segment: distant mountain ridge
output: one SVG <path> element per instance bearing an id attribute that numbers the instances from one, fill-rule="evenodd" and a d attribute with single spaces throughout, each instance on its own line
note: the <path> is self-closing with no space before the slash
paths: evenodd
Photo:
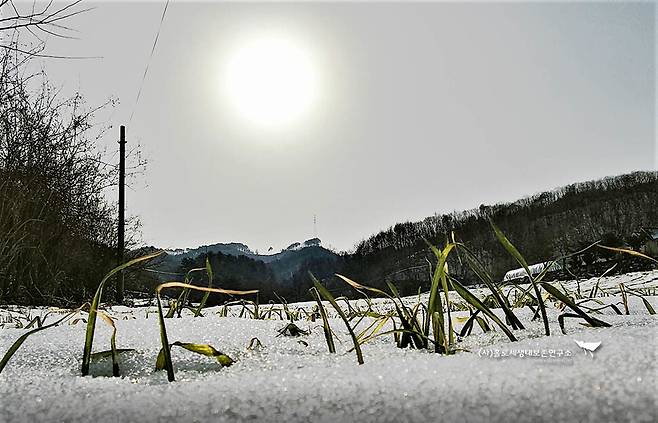
<path id="1" fill-rule="evenodd" d="M 278 279 L 283 280 L 291 278 L 294 273 L 298 271 L 304 261 L 309 260 L 338 258 L 338 254 L 322 246 L 322 241 L 318 238 L 312 238 L 301 242 L 296 242 L 277 253 L 271 254 L 260 254 L 251 250 L 246 244 L 236 242 L 211 244 L 188 249 L 174 249 L 166 250 L 160 261 L 152 266 L 155 270 L 168 273 L 177 273 L 185 259 L 193 259 L 205 254 L 221 254 L 247 258 L 269 264 Z"/>
<path id="2" fill-rule="evenodd" d="M 166 254 L 174 256 L 188 257 L 192 257 L 208 251 L 215 252 L 221 252 L 225 254 L 251 256 L 256 254 L 246 245 L 241 243 L 217 243 L 215 244 L 205 245 L 194 248 L 184 249 L 171 249 L 165 250 Z"/>
<path id="3" fill-rule="evenodd" d="M 277 253 L 273 254 L 262 254 L 252 251 L 246 244 L 234 242 L 228 243 L 219 243 L 207 245 L 203 245 L 195 248 L 187 249 L 181 249 L 165 250 L 166 254 L 172 256 L 176 256 L 182 258 L 191 258 L 208 252 L 225 254 L 237 256 L 244 256 L 267 263 L 279 260 L 284 257 L 295 251 L 310 247 L 321 247 L 322 241 L 318 238 L 311 238 L 302 243 L 296 242 Z"/>

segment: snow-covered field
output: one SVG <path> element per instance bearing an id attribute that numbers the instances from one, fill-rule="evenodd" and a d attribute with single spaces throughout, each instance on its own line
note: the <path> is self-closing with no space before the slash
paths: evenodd
<path id="1" fill-rule="evenodd" d="M 111 377 L 110 359 L 92 362 L 93 377 L 79 376 L 86 324 L 82 320 L 43 331 L 29 338 L 0 375 L 0 422 L 195 422 L 199 421 L 346 422 L 517 422 L 570 421 L 577 422 L 658 422 L 658 376 L 655 357 L 658 350 L 658 315 L 650 315 L 640 298 L 629 296 L 629 315 L 618 315 L 608 307 L 598 317 L 613 325 L 609 328 L 588 328 L 575 319 L 566 320 L 567 335 L 562 335 L 556 319 L 560 311 L 550 302 L 551 337 L 545 337 L 541 320 L 531 321 L 532 312 L 527 308 L 515 311 L 527 329 L 514 332 L 520 341 L 511 343 L 501 331 L 482 333 L 478 326 L 458 344 L 462 351 L 450 357 L 423 351 L 396 348 L 391 335 L 377 338 L 363 346 L 365 365 L 358 365 L 354 353 L 348 353 L 351 341 L 342 320 L 330 318 L 331 326 L 338 336 L 337 354 L 328 354 L 321 321 L 300 320 L 294 323 L 311 334 L 298 337 L 278 336 L 286 321 L 217 316 L 221 308 L 205 309 L 203 318 L 184 317 L 166 320 L 170 341 L 208 343 L 237 360 L 233 366 L 222 368 L 215 360 L 174 347 L 172 351 L 177 381 L 168 383 L 165 371 L 153 371 L 160 344 L 157 316 L 153 307 L 130 309 L 118 306 L 108 312 L 116 318 L 118 348 L 136 348 L 120 357 L 122 378 Z M 616 303 L 624 311 L 618 291 L 619 283 L 652 295 L 645 297 L 657 309 L 658 270 L 600 279 L 600 288 L 612 295 L 597 298 L 606 303 Z M 15 328 L 17 320 L 46 314 L 46 309 L 0 308 L 0 356 L 26 329 Z M 108 350 L 110 329 L 98 320 L 94 351 Z M 577 345 L 575 340 L 602 344 L 591 356 Z M 262 342 L 262 349 L 246 350 L 254 336 Z M 581 291 L 588 292 L 597 280 L 580 281 Z M 575 293 L 578 282 L 563 282 L 565 288 Z M 310 308 L 312 304 L 290 304 L 291 309 Z M 388 306 L 385 300 L 374 301 L 384 311 Z M 469 316 L 467 311 L 454 312 L 455 317 Z M 455 318 L 457 330 L 465 320 Z M 409 297 L 407 301 L 414 303 L 418 297 Z M 52 313 L 45 323 L 54 321 Z M 239 312 L 234 307 L 228 315 Z"/>

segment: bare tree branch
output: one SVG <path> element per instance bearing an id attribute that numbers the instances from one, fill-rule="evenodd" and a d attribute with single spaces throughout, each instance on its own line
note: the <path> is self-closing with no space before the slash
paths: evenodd
<path id="1" fill-rule="evenodd" d="M 58 38 L 73 39 L 77 38 L 67 34 L 67 32 L 75 32 L 75 30 L 60 23 L 94 9 L 93 7 L 85 8 L 78 8 L 83 0 L 76 0 L 64 5 L 58 5 L 51 0 L 41 9 L 36 9 L 36 1 L 32 1 L 31 11 L 21 11 L 14 0 L 0 0 L 0 34 L 10 32 L 27 31 L 40 45 L 44 45 L 44 40 L 40 35 L 53 36 Z M 8 42 L 0 40 L 0 46 L 6 50 L 12 50 L 25 54 L 31 49 L 16 45 L 13 38 Z M 37 57 L 64 59 L 89 59 L 98 57 L 83 57 L 41 54 L 32 54 Z"/>
<path id="2" fill-rule="evenodd" d="M 31 51 L 21 49 L 15 46 L 7 45 L 0 45 L 0 48 L 17 52 L 30 55 L 33 57 L 51 58 L 58 59 L 72 59 L 76 60 L 89 59 L 102 59 L 102 56 L 66 56 L 52 55 L 37 53 L 29 52 Z"/>

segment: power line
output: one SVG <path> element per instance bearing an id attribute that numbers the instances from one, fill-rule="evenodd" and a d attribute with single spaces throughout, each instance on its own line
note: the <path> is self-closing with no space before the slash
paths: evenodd
<path id="1" fill-rule="evenodd" d="M 169 2 L 169 0 L 167 0 L 164 7 L 159 25 L 153 44 L 144 72 L 139 88 L 134 106 L 129 119 L 128 125 L 130 125 L 138 104 L 144 84 L 150 65 L 152 58 L 154 54 L 159 37 L 160 33 L 167 10 Z"/>

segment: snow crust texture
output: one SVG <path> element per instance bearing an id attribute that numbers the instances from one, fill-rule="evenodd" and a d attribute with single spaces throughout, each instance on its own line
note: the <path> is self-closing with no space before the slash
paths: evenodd
<path id="1" fill-rule="evenodd" d="M 218 308 L 207 310 L 203 318 L 166 319 L 170 341 L 208 343 L 237 360 L 233 366 L 223 369 L 215 360 L 174 347 L 172 352 L 177 382 L 167 383 L 166 373 L 153 371 L 160 346 L 157 316 L 140 309 L 117 308 L 111 312 L 117 319 L 117 347 L 137 349 L 120 357 L 122 377 L 112 378 L 110 359 L 92 363 L 93 376 L 80 377 L 85 324 L 61 325 L 30 337 L 0 375 L 0 422 L 347 422 L 658 422 L 658 393 L 656 364 L 658 317 L 649 315 L 640 300 L 632 297 L 630 315 L 618 315 L 607 308 L 601 318 L 612 324 L 611 328 L 588 328 L 573 319 L 567 321 L 567 335 L 561 335 L 557 320 L 558 310 L 549 309 L 552 335 L 545 338 L 541 321 L 532 321 L 529 309 L 517 311 L 527 330 L 515 332 L 520 341 L 510 343 L 501 331 L 472 334 L 458 344 L 463 350 L 453 356 L 443 356 L 425 351 L 397 349 L 390 336 L 379 337 L 363 346 L 365 365 L 358 366 L 343 321 L 331 318 L 331 325 L 341 342 L 337 342 L 338 354 L 328 354 L 321 322 L 299 321 L 294 323 L 311 334 L 299 337 L 277 336 L 285 321 L 216 316 Z M 4 353 L 24 329 L 6 328 L 0 330 L 0 355 Z M 94 351 L 109 350 L 110 329 L 98 322 Z M 592 354 L 580 348 L 574 340 L 602 344 Z M 654 286 L 658 272 L 644 274 L 640 286 Z M 264 344 L 262 349 L 251 351 L 245 348 L 255 336 Z M 658 307 L 658 297 L 648 297 L 654 307 Z M 633 274 L 614 281 L 630 281 Z M 465 312 L 457 312 L 456 317 L 469 315 Z"/>

